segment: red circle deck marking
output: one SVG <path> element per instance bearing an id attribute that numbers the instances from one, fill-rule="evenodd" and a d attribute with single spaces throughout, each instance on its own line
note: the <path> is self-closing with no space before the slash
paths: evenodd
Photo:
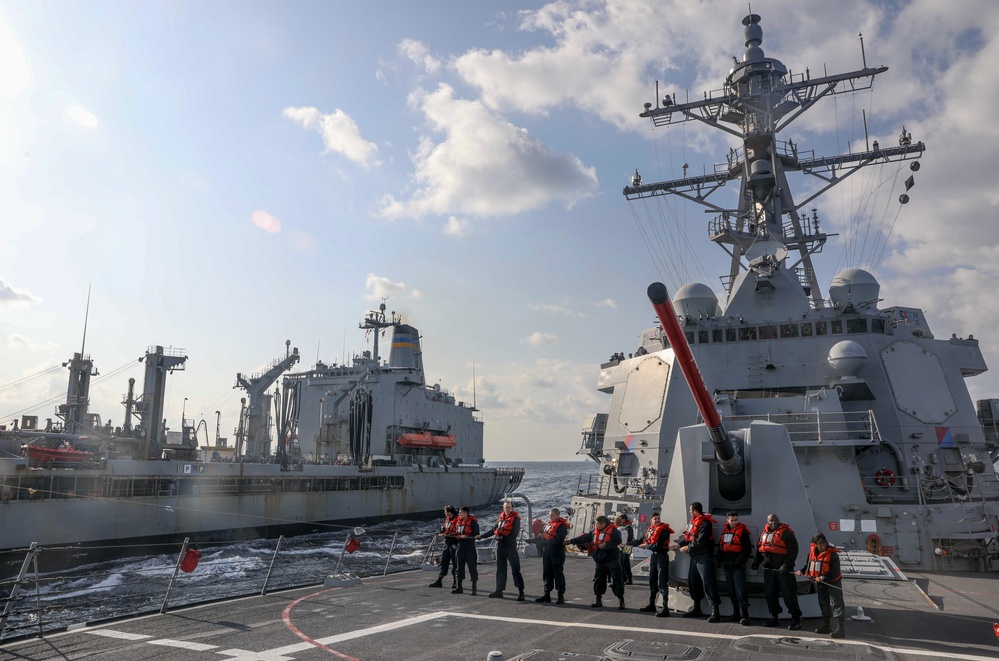
<path id="1" fill-rule="evenodd" d="M 304 596 L 290 603 L 284 610 L 282 614 L 282 618 L 286 626 L 297 636 L 303 640 L 316 647 L 348 661 L 361 661 L 360 659 L 342 653 L 322 644 L 305 634 L 292 623 L 290 615 L 293 608 L 301 602 L 313 597 L 332 591 L 335 587 Z"/>

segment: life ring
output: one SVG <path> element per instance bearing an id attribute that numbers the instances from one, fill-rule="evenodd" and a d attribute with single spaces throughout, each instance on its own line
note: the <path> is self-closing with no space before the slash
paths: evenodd
<path id="1" fill-rule="evenodd" d="M 893 471 L 887 468 L 883 468 L 875 474 L 875 481 L 878 486 L 883 487 L 890 487 L 894 485 L 896 481 L 896 477 Z"/>
<path id="2" fill-rule="evenodd" d="M 868 535 L 866 542 L 866 549 L 868 553 L 879 556 L 883 555 L 882 545 L 879 536 L 875 534 Z"/>

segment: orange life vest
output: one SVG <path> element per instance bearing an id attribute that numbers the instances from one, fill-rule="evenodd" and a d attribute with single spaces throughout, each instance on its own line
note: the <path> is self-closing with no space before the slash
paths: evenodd
<path id="1" fill-rule="evenodd" d="M 813 577 L 826 576 L 830 570 L 830 560 L 832 555 L 839 552 L 834 546 L 828 545 L 825 551 L 817 554 L 816 545 L 812 543 L 810 549 L 807 567 L 807 575 Z M 827 581 L 835 581 L 841 579 L 841 574 L 835 578 L 823 579 Z"/>
<path id="2" fill-rule="evenodd" d="M 460 517 L 456 519 L 455 518 L 454 531 L 455 536 L 463 538 L 473 535 L 471 523 L 478 520 L 470 514 L 465 520 Z"/>
<path id="3" fill-rule="evenodd" d="M 732 528 L 726 523 L 723 530 L 719 544 L 720 550 L 724 552 L 739 553 L 743 552 L 743 548 L 742 541 L 744 532 L 748 534 L 748 529 L 744 523 L 740 522 Z"/>
<path id="4" fill-rule="evenodd" d="M 495 530 L 495 534 L 500 537 L 508 537 L 512 532 L 515 521 L 519 521 L 520 517 L 516 511 L 512 511 L 509 515 L 505 512 L 501 513 Z"/>
<path id="5" fill-rule="evenodd" d="M 699 514 L 690 521 L 685 530 L 684 535 L 685 540 L 689 543 L 694 542 L 697 538 L 700 526 L 706 521 L 710 523 L 715 520 L 704 514 Z"/>
<path id="6" fill-rule="evenodd" d="M 445 536 L 452 536 L 455 534 L 455 530 L 457 522 L 457 517 L 450 517 L 445 520 L 441 528 L 441 533 Z"/>
<path id="7" fill-rule="evenodd" d="M 558 529 L 560 525 L 564 525 L 568 531 L 570 527 L 566 520 L 560 517 L 557 520 L 546 523 L 541 534 L 541 537 L 546 540 L 552 540 L 556 538 L 558 533 Z"/>
<path id="8" fill-rule="evenodd" d="M 649 546 L 656 546 L 659 539 L 664 533 L 668 536 L 674 532 L 668 524 L 661 523 L 657 526 L 650 525 L 646 532 L 643 543 Z"/>
<path id="9" fill-rule="evenodd" d="M 763 534 L 761 532 L 759 543 L 759 551 L 763 553 L 770 553 L 778 555 L 786 555 L 788 551 L 786 544 L 783 539 L 783 532 L 787 530 L 793 533 L 788 524 L 780 523 L 775 530 L 771 531 L 768 523 L 764 528 Z"/>
<path id="10" fill-rule="evenodd" d="M 601 531 L 594 528 L 592 541 L 590 545 L 590 553 L 594 552 L 599 549 L 599 545 L 603 543 L 610 543 L 613 531 L 617 529 L 616 524 L 609 524 Z"/>

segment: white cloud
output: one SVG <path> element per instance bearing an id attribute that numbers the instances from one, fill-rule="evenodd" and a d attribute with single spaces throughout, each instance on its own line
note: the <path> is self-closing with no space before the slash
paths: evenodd
<path id="1" fill-rule="evenodd" d="M 409 59 L 428 73 L 436 73 L 441 67 L 441 62 L 431 54 L 428 47 L 422 42 L 410 39 L 405 39 L 398 44 L 398 49 L 401 54 Z"/>
<path id="2" fill-rule="evenodd" d="M 419 218 L 429 214 L 461 214 L 485 217 L 519 213 L 538 208 L 552 201 L 561 200 L 569 205 L 594 194 L 597 183 L 595 169 L 586 166 L 573 154 L 554 154 L 525 130 L 517 127 L 490 111 L 479 101 L 456 99 L 450 86 L 442 84 L 432 93 L 417 92 L 411 95 L 411 103 L 425 114 L 431 130 L 445 137 L 437 144 L 428 136 L 423 136 L 417 152 L 411 155 L 416 169 L 414 176 L 417 189 L 408 200 L 398 200 L 390 195 L 383 198 L 381 214 L 389 218 L 408 217 Z"/>
<path id="3" fill-rule="evenodd" d="M 9 97 L 14 97 L 18 96 L 27 90 L 30 80 L 30 72 L 27 59 L 16 37 L 0 16 L 0 63 L 0 96 Z"/>
<path id="4" fill-rule="evenodd" d="M 275 234 L 280 232 L 282 227 L 280 220 L 263 210 L 257 210 L 252 215 L 252 221 L 254 225 L 268 233 Z"/>
<path id="5" fill-rule="evenodd" d="M 328 114 L 324 114 L 315 107 L 288 107 L 283 111 L 283 115 L 305 128 L 314 129 L 321 135 L 327 152 L 337 153 L 367 169 L 378 167 L 381 163 L 377 160 L 378 146 L 374 143 L 364 139 L 355 121 L 339 108 Z"/>
<path id="6" fill-rule="evenodd" d="M 615 300 L 608 298 L 594 303 L 595 306 L 601 307 L 605 307 L 613 309 L 617 309 L 617 304 Z"/>
<path id="7" fill-rule="evenodd" d="M 63 117 L 67 122 L 90 129 L 96 128 L 99 124 L 98 119 L 94 114 L 81 106 L 73 104 L 69 104 L 63 110 Z"/>
<path id="8" fill-rule="evenodd" d="M 416 289 L 408 289 L 404 282 L 393 282 L 388 278 L 369 273 L 366 279 L 365 287 L 368 292 L 366 298 L 372 301 L 379 301 L 385 298 L 394 297 L 403 297 L 407 296 L 413 299 L 422 299 L 422 293 Z"/>
<path id="9" fill-rule="evenodd" d="M 544 344 L 550 344 L 558 341 L 558 335 L 536 331 L 527 337 L 522 339 L 520 342 L 534 346 L 540 346 Z"/>
<path id="10" fill-rule="evenodd" d="M 445 224 L 444 233 L 451 236 L 462 236 L 467 235 L 470 227 L 470 224 L 468 220 L 460 219 L 454 216 L 450 216 Z"/>
<path id="11" fill-rule="evenodd" d="M 52 352 L 58 348 L 58 345 L 53 342 L 46 341 L 40 342 L 36 341 L 30 337 L 19 333 L 13 333 L 8 336 L 8 345 L 10 349 L 20 352 L 24 351 L 35 352 L 45 351 Z"/>
<path id="12" fill-rule="evenodd" d="M 528 309 L 536 311 L 541 311 L 556 315 L 571 316 L 577 316 L 577 313 L 573 312 L 566 304 L 552 304 L 528 303 Z"/>
<path id="13" fill-rule="evenodd" d="M 11 303 L 12 304 L 36 304 L 41 302 L 41 299 L 24 289 L 15 288 L 2 278 L 0 278 L 0 305 Z"/>

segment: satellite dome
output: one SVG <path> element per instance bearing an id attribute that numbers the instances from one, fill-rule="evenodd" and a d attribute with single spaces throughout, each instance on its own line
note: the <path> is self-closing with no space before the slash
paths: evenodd
<path id="1" fill-rule="evenodd" d="M 855 341 L 845 340 L 834 345 L 830 350 L 827 359 L 827 363 L 834 372 L 840 377 L 855 377 L 868 357 L 863 347 Z"/>
<path id="2" fill-rule="evenodd" d="M 680 288 L 672 299 L 673 308 L 678 316 L 698 318 L 701 312 L 705 312 L 709 318 L 718 316 L 720 312 L 717 296 L 709 286 L 701 283 L 690 283 Z"/>
<path id="3" fill-rule="evenodd" d="M 849 302 L 856 306 L 866 302 L 873 302 L 875 309 L 881 286 L 873 275 L 863 269 L 847 269 L 834 276 L 829 289 L 830 298 L 834 301 L 836 309 L 843 309 Z"/>

